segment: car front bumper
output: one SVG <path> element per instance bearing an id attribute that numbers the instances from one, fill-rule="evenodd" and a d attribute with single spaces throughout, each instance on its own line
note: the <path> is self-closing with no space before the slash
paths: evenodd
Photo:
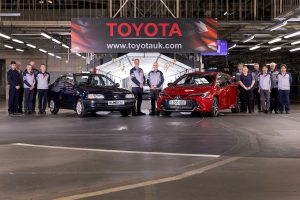
<path id="1" fill-rule="evenodd" d="M 202 98 L 197 96 L 195 97 L 189 97 L 179 99 L 181 100 L 186 100 L 186 105 L 182 106 L 177 106 L 171 105 L 169 104 L 169 100 L 174 100 L 173 98 L 165 97 L 161 97 L 158 99 L 157 106 L 159 111 L 163 111 L 180 112 L 210 112 L 212 107 L 212 99 L 210 98 Z"/>
<path id="2" fill-rule="evenodd" d="M 85 99 L 84 101 L 83 99 L 84 108 L 85 108 L 87 112 L 92 111 L 119 111 L 124 110 L 133 109 L 133 108 L 135 104 L 135 99 L 120 99 L 108 100 L 102 99 L 101 100 L 95 99 Z M 108 101 L 116 101 L 119 100 L 124 100 L 125 104 L 121 105 L 108 105 Z"/>

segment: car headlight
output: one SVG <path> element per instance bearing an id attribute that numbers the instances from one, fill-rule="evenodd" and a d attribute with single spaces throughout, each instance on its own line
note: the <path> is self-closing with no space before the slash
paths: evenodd
<path id="1" fill-rule="evenodd" d="M 209 92 L 203 92 L 205 93 L 200 93 L 189 95 L 190 96 L 200 96 L 202 98 L 206 98 L 209 94 Z"/>
<path id="2" fill-rule="evenodd" d="M 161 97 L 168 97 L 171 96 L 165 93 L 162 92 L 158 95 Z"/>
<path id="3" fill-rule="evenodd" d="M 105 98 L 104 95 L 100 94 L 88 94 L 88 99 L 104 99 Z"/>
<path id="4" fill-rule="evenodd" d="M 136 97 L 132 94 L 126 94 L 125 97 L 127 99 L 132 99 Z"/>

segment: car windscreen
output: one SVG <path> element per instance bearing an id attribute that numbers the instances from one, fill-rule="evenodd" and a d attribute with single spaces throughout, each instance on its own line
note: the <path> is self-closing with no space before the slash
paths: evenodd
<path id="1" fill-rule="evenodd" d="M 112 80 L 107 77 L 102 75 L 92 74 L 85 74 L 83 75 L 77 75 L 75 76 L 75 80 L 76 84 L 80 85 L 93 86 L 114 86 L 115 84 Z"/>
<path id="2" fill-rule="evenodd" d="M 189 74 L 185 75 L 176 80 L 174 84 L 177 85 L 190 85 L 207 86 L 212 85 L 214 83 L 215 77 L 214 75 L 204 74 Z"/>

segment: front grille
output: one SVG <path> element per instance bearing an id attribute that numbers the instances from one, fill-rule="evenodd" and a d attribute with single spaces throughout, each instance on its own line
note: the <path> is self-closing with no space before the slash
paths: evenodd
<path id="1" fill-rule="evenodd" d="M 164 109 L 167 110 L 194 110 L 198 105 L 196 101 L 194 100 L 186 100 L 186 105 L 169 105 L 169 99 L 165 99 L 162 104 Z"/>
<path id="2" fill-rule="evenodd" d="M 116 100 L 125 99 L 125 94 L 105 94 L 105 99 L 110 100 Z"/>

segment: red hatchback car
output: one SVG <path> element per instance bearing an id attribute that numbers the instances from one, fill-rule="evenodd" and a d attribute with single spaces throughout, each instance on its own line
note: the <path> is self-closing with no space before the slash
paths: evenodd
<path id="1" fill-rule="evenodd" d="M 185 74 L 179 78 L 173 83 L 169 83 L 167 88 L 162 91 L 158 100 L 158 111 L 162 113 L 165 116 L 169 116 L 173 112 L 183 112 L 210 113 L 211 116 L 214 117 L 218 116 L 219 110 L 231 108 L 232 112 L 239 112 L 240 104 L 239 102 L 237 85 L 232 81 L 231 77 L 227 74 L 219 72 L 195 72 L 193 73 Z"/>

